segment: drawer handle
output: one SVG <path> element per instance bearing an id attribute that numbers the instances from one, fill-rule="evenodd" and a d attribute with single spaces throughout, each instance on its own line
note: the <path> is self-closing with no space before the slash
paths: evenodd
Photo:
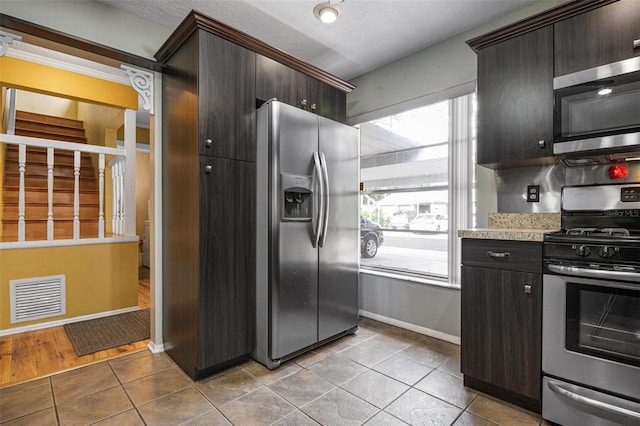
<path id="1" fill-rule="evenodd" d="M 530 285 L 525 285 L 524 288 L 524 292 L 527 294 L 531 294 L 532 290 L 532 286 Z"/>
<path id="2" fill-rule="evenodd" d="M 209 138 L 208 137 L 205 141 L 206 146 L 208 147 L 212 145 L 213 141 L 213 140 Z"/>
<path id="3" fill-rule="evenodd" d="M 508 252 L 499 252 L 487 251 L 487 256 L 494 258 L 510 258 L 510 253 Z"/>
<path id="4" fill-rule="evenodd" d="M 636 49 L 640 48 L 640 39 L 637 39 L 633 41 L 633 45 L 634 49 Z"/>
<path id="5" fill-rule="evenodd" d="M 544 140 L 539 140 L 538 142 L 538 146 L 540 149 L 544 149 L 546 146 L 546 141 Z"/>
<path id="6" fill-rule="evenodd" d="M 213 168 L 211 165 L 206 165 L 205 168 L 205 172 L 207 173 L 211 173 Z"/>

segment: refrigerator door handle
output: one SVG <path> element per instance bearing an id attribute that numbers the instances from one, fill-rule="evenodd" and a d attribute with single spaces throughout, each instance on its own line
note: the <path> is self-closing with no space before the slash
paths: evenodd
<path id="1" fill-rule="evenodd" d="M 322 230 L 322 236 L 319 245 L 321 247 L 323 247 L 326 241 L 328 229 L 330 202 L 329 178 L 326 159 L 325 154 L 321 152 L 320 157 L 324 181 L 324 195 L 325 199 L 324 208 L 324 216 Z"/>
<path id="2" fill-rule="evenodd" d="M 315 151 L 313 155 L 314 163 L 314 175 L 318 177 L 319 195 L 318 194 L 319 205 L 318 209 L 314 213 L 317 219 L 316 228 L 314 233 L 314 237 L 312 243 L 314 248 L 318 247 L 319 242 L 320 240 L 321 232 L 323 228 L 325 211 L 324 183 L 324 179 L 322 173 L 322 168 L 319 153 Z"/>

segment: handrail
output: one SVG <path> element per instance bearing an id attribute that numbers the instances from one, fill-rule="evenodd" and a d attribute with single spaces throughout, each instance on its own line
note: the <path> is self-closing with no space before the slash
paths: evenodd
<path id="1" fill-rule="evenodd" d="M 124 148 L 116 148 L 108 147 L 56 140 L 23 136 L 12 135 L 4 133 L 0 133 L 0 142 L 9 144 L 22 145 L 45 148 L 52 148 L 60 150 L 77 151 L 95 154 L 102 154 L 126 157 L 126 152 Z"/>

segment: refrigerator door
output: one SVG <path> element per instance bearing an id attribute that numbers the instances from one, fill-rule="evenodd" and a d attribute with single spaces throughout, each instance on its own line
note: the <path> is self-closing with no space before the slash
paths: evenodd
<path id="1" fill-rule="evenodd" d="M 270 197 L 271 209 L 269 246 L 271 251 L 270 298 L 270 334 L 269 357 L 273 360 L 281 358 L 317 342 L 318 313 L 318 249 L 313 247 L 319 204 L 317 199 L 318 187 L 314 169 L 314 157 L 318 144 L 317 116 L 273 100 L 270 104 L 271 112 L 271 144 L 272 184 Z M 298 194 L 302 198 L 308 188 L 312 191 L 306 201 L 312 216 L 292 214 L 291 204 L 304 201 L 297 199 Z"/>
<path id="2" fill-rule="evenodd" d="M 324 118 L 319 116 L 319 151 L 324 154 L 326 170 L 325 183 L 328 179 L 328 189 L 329 199 L 325 226 L 326 230 L 321 237 L 321 247 L 319 251 L 319 275 L 318 340 L 321 341 L 357 326 L 358 322 L 358 271 L 359 249 L 359 138 L 357 129 Z"/>

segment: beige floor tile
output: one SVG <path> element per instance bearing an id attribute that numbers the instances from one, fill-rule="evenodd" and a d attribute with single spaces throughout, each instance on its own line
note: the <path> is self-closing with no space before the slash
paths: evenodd
<path id="1" fill-rule="evenodd" d="M 96 392 L 111 388 L 120 384 L 110 367 L 105 363 L 101 363 L 92 368 L 63 379 L 52 380 L 52 385 L 55 398 L 57 404 L 61 404 L 68 401 L 86 396 Z"/>
<path id="2" fill-rule="evenodd" d="M 497 426 L 496 424 L 488 420 L 473 414 L 467 411 L 465 411 L 456 421 L 453 426 Z"/>
<path id="3" fill-rule="evenodd" d="M 32 389 L 37 387 L 46 385 L 50 385 L 50 378 L 42 378 L 33 380 L 27 382 L 6 387 L 0 389 L 0 397 L 6 396 L 12 393 L 20 392 L 26 390 Z"/>
<path id="4" fill-rule="evenodd" d="M 85 374 L 89 374 L 95 371 L 99 371 L 109 366 L 106 361 L 104 362 L 100 362 L 93 364 L 80 367 L 69 370 L 62 373 L 51 376 L 51 382 L 54 383 L 58 381 L 63 381 L 75 376 Z"/>
<path id="5" fill-rule="evenodd" d="M 21 387 L 22 390 L 0 395 L 0 422 L 4 422 L 28 415 L 54 406 L 54 400 L 48 380 L 35 387 Z"/>
<path id="6" fill-rule="evenodd" d="M 393 354 L 378 347 L 370 344 L 371 340 L 367 340 L 367 341 L 340 352 L 340 356 L 348 358 L 360 364 L 370 368 L 392 356 Z"/>
<path id="7" fill-rule="evenodd" d="M 341 389 L 337 388 L 302 408 L 303 412 L 322 425 L 327 426 L 337 425 L 336 426 L 360 425 L 379 411 L 376 407 L 356 397 Z"/>
<path id="8" fill-rule="evenodd" d="M 404 337 L 400 336 L 390 335 L 384 334 L 380 334 L 369 339 L 366 343 L 375 346 L 388 352 L 394 353 L 394 354 L 410 346 L 413 342 Z"/>
<path id="9" fill-rule="evenodd" d="M 366 422 L 366 426 L 404 426 L 408 424 L 399 419 L 383 411 L 381 411 L 368 421 Z"/>
<path id="10" fill-rule="evenodd" d="M 127 393 L 133 402 L 135 406 L 140 406 L 149 402 L 185 388 L 192 385 L 183 375 L 178 372 L 176 368 L 171 368 L 159 372 L 125 384 L 124 388 Z"/>
<path id="11" fill-rule="evenodd" d="M 309 371 L 330 382 L 338 386 L 342 385 L 349 380 L 366 371 L 367 369 L 363 366 L 342 356 L 336 355 L 328 359 L 324 360 L 309 367 Z"/>
<path id="12" fill-rule="evenodd" d="M 540 421 L 540 417 L 534 413 L 525 410 L 489 397 L 481 393 L 472 403 L 467 410 L 472 413 L 491 421 L 499 425 L 507 426 L 516 424 L 520 426 L 534 425 L 538 425 Z"/>
<path id="13" fill-rule="evenodd" d="M 217 407 L 218 407 L 232 400 L 240 397 L 257 389 L 263 385 L 257 379 L 247 372 L 242 369 L 235 369 L 224 374 L 208 379 L 203 380 L 197 384 L 197 388 Z"/>
<path id="14" fill-rule="evenodd" d="M 314 364 L 315 364 L 335 354 L 331 351 L 326 350 L 321 352 L 313 350 L 300 355 L 292 360 L 302 368 L 307 368 Z"/>
<path id="15" fill-rule="evenodd" d="M 341 387 L 344 389 L 375 406 L 382 409 L 393 401 L 403 393 L 409 389 L 409 386 L 388 377 L 375 371 L 369 370 L 346 383 Z"/>
<path id="16" fill-rule="evenodd" d="M 186 422 L 182 425 L 189 426 L 229 426 L 233 425 L 215 408 L 205 414 L 193 419 Z"/>
<path id="17" fill-rule="evenodd" d="M 433 368 L 412 360 L 400 355 L 395 355 L 373 367 L 373 369 L 397 380 L 409 385 L 413 385 L 423 378 L 433 370 Z"/>
<path id="18" fill-rule="evenodd" d="M 450 425 L 462 413 L 461 409 L 415 389 L 410 389 L 384 410 L 407 423 L 414 425 Z"/>
<path id="19" fill-rule="evenodd" d="M 435 349 L 419 344 L 414 344 L 396 354 L 399 355 L 433 368 L 436 368 L 454 354 L 445 354 Z"/>
<path id="20" fill-rule="evenodd" d="M 175 425 L 187 422 L 195 418 L 212 410 L 213 406 L 193 387 L 189 387 L 161 398 L 137 408 L 146 424 L 152 425 L 161 424 L 171 424 Z"/>
<path id="21" fill-rule="evenodd" d="M 469 405 L 479 393 L 463 386 L 463 379 L 435 370 L 415 385 L 415 388 L 464 409 Z"/>
<path id="22" fill-rule="evenodd" d="M 267 387 L 263 387 L 244 396 L 221 406 L 220 410 L 233 424 L 250 426 L 269 425 L 279 420 L 296 411 L 295 407 Z"/>
<path id="23" fill-rule="evenodd" d="M 108 361 L 118 378 L 123 384 L 151 374 L 173 367 L 174 365 L 164 353 L 156 354 L 147 351 L 140 354 L 135 354 L 135 356 L 129 356 L 110 361 Z"/>
<path id="24" fill-rule="evenodd" d="M 459 351 L 439 366 L 438 370 L 457 377 L 462 379 L 463 375 L 460 370 L 460 352 Z"/>
<path id="25" fill-rule="evenodd" d="M 460 346 L 456 344 L 452 343 L 439 339 L 429 336 L 424 335 L 420 335 L 417 339 L 417 344 L 427 347 L 434 351 L 441 353 L 448 356 L 448 357 L 453 355 L 460 350 Z"/>
<path id="26" fill-rule="evenodd" d="M 55 410 L 54 408 L 49 408 L 44 410 L 21 417 L 2 424 L 5 426 L 54 426 L 58 425 Z"/>
<path id="27" fill-rule="evenodd" d="M 274 426 L 318 426 L 318 423 L 313 420 L 301 411 L 296 411 L 283 419 L 274 424 Z"/>
<path id="28" fill-rule="evenodd" d="M 133 408 L 122 387 L 118 386 L 89 395 L 82 398 L 74 399 L 63 404 L 57 405 L 57 408 L 60 424 L 65 425 L 90 424 L 105 419 Z"/>
<path id="29" fill-rule="evenodd" d="M 93 424 L 93 426 L 144 426 L 144 423 L 135 409 L 131 409 Z"/>
<path id="30" fill-rule="evenodd" d="M 306 370 L 300 370 L 294 374 L 269 385 L 270 388 L 297 407 L 301 407 L 332 390 L 335 386 L 329 382 Z"/>
<path id="31" fill-rule="evenodd" d="M 257 379 L 261 384 L 268 384 L 274 382 L 290 375 L 302 369 L 299 365 L 292 361 L 287 362 L 281 365 L 274 370 L 270 370 L 259 363 L 254 361 L 253 361 L 243 367 L 243 370 L 247 372 Z"/>

